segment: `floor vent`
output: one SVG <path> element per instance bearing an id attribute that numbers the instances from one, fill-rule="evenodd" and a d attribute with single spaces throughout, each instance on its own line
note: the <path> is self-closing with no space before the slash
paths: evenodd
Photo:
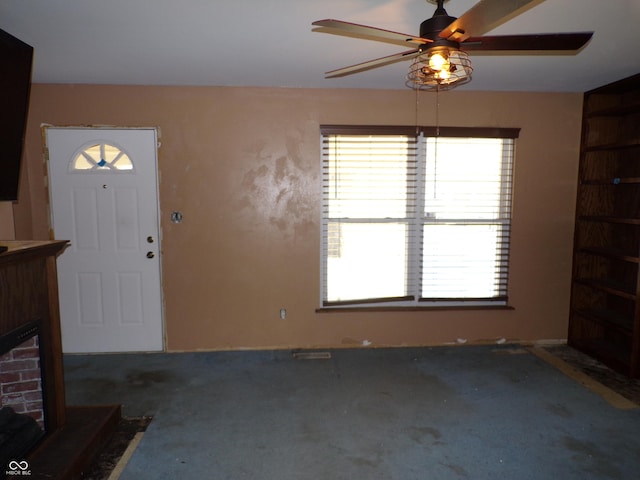
<path id="1" fill-rule="evenodd" d="M 327 359 L 331 359 L 331 352 L 293 352 L 292 355 L 294 359 L 301 360 L 314 360 Z"/>
<path id="2" fill-rule="evenodd" d="M 496 354 L 509 355 L 527 354 L 528 352 L 526 349 L 517 347 L 513 347 L 515 348 L 503 348 L 493 349 L 492 352 Z"/>

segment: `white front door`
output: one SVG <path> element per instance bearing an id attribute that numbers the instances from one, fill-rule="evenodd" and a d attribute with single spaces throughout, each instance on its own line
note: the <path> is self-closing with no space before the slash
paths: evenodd
<path id="1" fill-rule="evenodd" d="M 48 153 L 49 184 L 53 231 L 56 239 L 70 240 L 71 246 L 58 258 L 58 273 L 63 351 L 67 353 L 157 351 L 163 350 L 162 296 L 161 292 L 157 165 L 157 135 L 155 129 L 69 128 L 45 127 L 45 136 Z"/>

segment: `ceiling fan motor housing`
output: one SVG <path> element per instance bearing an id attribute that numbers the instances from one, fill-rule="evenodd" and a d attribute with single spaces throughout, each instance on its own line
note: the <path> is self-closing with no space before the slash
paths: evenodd
<path id="1" fill-rule="evenodd" d="M 460 44 L 457 42 L 448 40 L 439 36 L 440 32 L 450 25 L 454 21 L 458 18 L 449 16 L 443 8 L 438 8 L 432 17 L 421 23 L 420 28 L 420 37 L 434 41 L 427 44 L 421 45 L 420 50 L 427 50 L 433 47 L 438 47 L 443 46 L 452 48 L 456 50 L 460 48 Z"/>

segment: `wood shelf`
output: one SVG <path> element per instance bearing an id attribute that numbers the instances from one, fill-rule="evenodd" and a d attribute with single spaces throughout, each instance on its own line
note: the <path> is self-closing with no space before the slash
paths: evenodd
<path id="1" fill-rule="evenodd" d="M 582 215 L 578 217 L 578 220 L 585 221 L 593 222 L 616 223 L 621 224 L 636 225 L 640 225 L 640 218 L 632 218 L 611 216 L 601 215 Z"/>
<path id="2" fill-rule="evenodd" d="M 640 147 L 640 139 L 630 139 L 628 140 L 622 140 L 615 142 L 603 144 L 591 145 L 587 145 L 583 147 L 583 152 L 588 153 L 588 152 L 605 151 L 619 150 L 630 149 Z"/>
<path id="3" fill-rule="evenodd" d="M 588 119 L 603 117 L 616 117 L 629 115 L 633 114 L 640 113 L 640 104 L 633 103 L 629 104 L 615 106 L 601 109 L 597 110 L 593 110 L 585 114 L 585 118 Z"/>
<path id="4" fill-rule="evenodd" d="M 637 254 L 632 254 L 621 249 L 612 247 L 604 247 L 584 246 L 576 248 L 578 253 L 583 253 L 601 256 L 620 260 L 633 263 L 640 263 L 640 252 Z"/>
<path id="5" fill-rule="evenodd" d="M 612 186 L 634 184 L 640 184 L 640 177 L 617 177 L 613 178 L 603 179 L 581 180 L 581 185 L 602 186 Z"/>
<path id="6" fill-rule="evenodd" d="M 615 329 L 623 335 L 631 337 L 633 330 L 633 319 L 624 316 L 615 311 L 603 309 L 584 309 L 572 312 L 576 315 L 602 325 L 606 327 Z"/>
<path id="7" fill-rule="evenodd" d="M 613 279 L 604 279 L 582 278 L 575 278 L 573 282 L 581 284 L 606 293 L 630 300 L 636 300 L 637 296 L 633 286 L 619 282 Z"/>

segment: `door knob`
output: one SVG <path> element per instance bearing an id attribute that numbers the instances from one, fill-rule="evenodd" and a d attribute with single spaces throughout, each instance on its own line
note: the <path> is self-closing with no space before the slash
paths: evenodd
<path id="1" fill-rule="evenodd" d="M 150 259 L 155 257 L 153 256 L 155 256 L 153 252 L 149 251 L 148 253 L 147 251 L 146 257 Z"/>
<path id="2" fill-rule="evenodd" d="M 154 240 L 152 236 L 148 236 L 146 240 L 147 242 L 151 244 L 152 243 L 154 243 Z"/>

